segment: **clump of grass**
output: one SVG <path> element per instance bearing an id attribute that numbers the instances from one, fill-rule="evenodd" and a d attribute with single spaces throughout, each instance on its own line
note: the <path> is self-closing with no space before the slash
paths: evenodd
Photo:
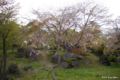
<path id="1" fill-rule="evenodd" d="M 59 53 L 60 51 L 60 55 L 62 55 L 68 52 L 66 51 L 68 50 L 60 50 Z"/>

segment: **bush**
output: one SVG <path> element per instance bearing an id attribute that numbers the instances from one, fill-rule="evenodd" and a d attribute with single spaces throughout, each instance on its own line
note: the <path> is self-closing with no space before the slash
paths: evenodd
<path id="1" fill-rule="evenodd" d="M 115 62 L 116 60 L 115 56 L 111 56 L 113 57 L 109 57 L 109 59 L 111 62 Z"/>
<path id="2" fill-rule="evenodd" d="M 82 48 L 73 48 L 72 51 L 72 53 L 77 54 L 78 54 L 78 55 L 83 53 L 82 50 Z"/>
<path id="3" fill-rule="evenodd" d="M 50 47 L 49 50 L 57 50 L 57 47 L 55 45 L 54 47 Z"/>
<path id="4" fill-rule="evenodd" d="M 98 51 L 98 47 L 93 47 L 93 49 L 96 53 Z"/>
<path id="5" fill-rule="evenodd" d="M 105 44 L 101 44 L 101 45 L 97 47 L 93 47 L 93 48 L 95 52 L 95 53 L 99 53 L 97 54 L 101 56 L 103 55 L 104 45 Z"/>

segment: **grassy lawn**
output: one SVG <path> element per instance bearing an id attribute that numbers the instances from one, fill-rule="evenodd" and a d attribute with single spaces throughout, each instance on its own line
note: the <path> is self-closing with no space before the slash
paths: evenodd
<path id="1" fill-rule="evenodd" d="M 120 80 L 120 63 L 117 65 L 114 64 L 116 63 L 111 63 L 111 65 L 109 66 L 103 66 L 98 64 L 98 57 L 97 57 L 90 53 L 87 53 L 88 56 L 83 56 L 81 61 L 79 61 L 79 67 L 77 69 L 73 68 L 69 69 L 64 69 L 59 67 L 55 69 L 55 73 L 57 80 Z M 7 69 L 10 64 L 15 63 L 17 64 L 20 71 L 21 72 L 23 73 L 23 77 L 16 77 L 13 75 L 9 75 L 9 77 L 11 77 L 15 80 L 52 80 L 52 65 L 53 65 L 55 64 L 50 62 L 50 57 L 52 56 L 52 52 L 51 54 L 47 52 L 43 52 L 43 53 L 39 55 L 41 60 L 38 62 L 32 61 L 31 59 L 21 58 L 16 58 L 15 56 L 17 52 L 18 51 L 14 51 L 12 54 L 11 51 L 8 51 L 7 56 Z M 24 72 L 23 67 L 26 66 L 28 65 L 32 66 L 32 70 L 30 71 L 25 71 Z M 0 60 L 1 60 L 3 55 L 1 50 L 0 52 Z M 61 51 L 61 54 L 65 53 L 63 52 L 65 51 Z M 84 64 L 87 62 L 89 62 L 89 64 Z M 113 77 L 117 77 L 118 78 L 113 79 Z M 108 77 L 106 78 L 101 78 L 103 77 Z M 111 78 L 112 76 L 112 79 L 109 78 Z"/>

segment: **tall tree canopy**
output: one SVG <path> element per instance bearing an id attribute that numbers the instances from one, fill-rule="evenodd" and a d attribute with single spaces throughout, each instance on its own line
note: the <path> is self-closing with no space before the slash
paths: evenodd
<path id="1" fill-rule="evenodd" d="M 19 8 L 19 5 L 15 3 L 14 4 L 14 0 L 0 0 L 0 37 L 2 41 L 3 51 L 4 56 L 3 60 L 4 64 L 3 69 L 3 76 L 1 77 L 5 78 L 6 77 L 5 73 L 6 71 L 6 46 L 11 37 L 13 37 L 15 29 L 15 27 L 18 27 L 17 23 L 15 22 L 16 20 L 15 16 L 17 15 L 17 12 Z M 1 73 L 2 68 L 2 64 L 0 67 L 0 76 L 2 72 Z"/>

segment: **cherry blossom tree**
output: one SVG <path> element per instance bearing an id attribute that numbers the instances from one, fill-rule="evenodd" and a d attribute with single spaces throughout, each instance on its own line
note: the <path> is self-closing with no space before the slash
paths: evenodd
<path id="1" fill-rule="evenodd" d="M 81 41 L 85 33 L 86 29 L 87 28 L 91 26 L 92 25 L 90 25 L 92 21 L 97 23 L 101 25 L 106 24 L 107 20 L 108 22 L 109 17 L 107 13 L 109 11 L 106 8 L 90 2 L 82 2 L 84 3 L 80 3 L 80 4 L 62 9 L 55 13 L 43 13 L 43 14 L 38 11 L 34 11 L 34 14 L 38 16 L 37 17 L 45 24 L 43 27 L 48 33 L 49 34 L 50 34 L 49 36 L 53 37 L 53 39 L 57 47 L 57 55 L 59 56 L 58 59 L 58 64 L 53 66 L 53 70 L 52 72 L 53 76 L 53 80 L 56 80 L 55 73 L 54 69 L 60 65 L 60 56 L 59 52 L 60 46 L 61 44 L 65 46 L 67 50 L 68 47 L 68 51 L 72 51 L 71 50 L 74 46 L 81 45 Z M 85 34 L 89 36 L 92 34 Z"/>
<path id="2" fill-rule="evenodd" d="M 28 44 L 29 42 L 31 46 L 37 49 L 38 47 L 38 49 L 41 48 L 41 50 L 44 50 L 42 49 L 48 45 L 47 42 L 48 44 L 48 35 L 46 31 L 39 29 L 38 31 L 38 28 L 36 32 L 34 32 L 34 34 L 29 35 L 29 39 L 30 38 L 28 42 Z"/>
<path id="3" fill-rule="evenodd" d="M 111 24 L 113 25 L 113 29 L 110 29 L 110 32 L 106 35 L 108 35 L 107 38 L 108 38 L 106 42 L 108 43 L 106 43 L 107 47 L 104 51 L 106 55 L 109 54 L 110 56 L 114 56 L 116 61 L 116 66 L 117 64 L 117 58 L 120 54 L 120 17 L 117 17 L 116 20 L 112 21 Z"/>

